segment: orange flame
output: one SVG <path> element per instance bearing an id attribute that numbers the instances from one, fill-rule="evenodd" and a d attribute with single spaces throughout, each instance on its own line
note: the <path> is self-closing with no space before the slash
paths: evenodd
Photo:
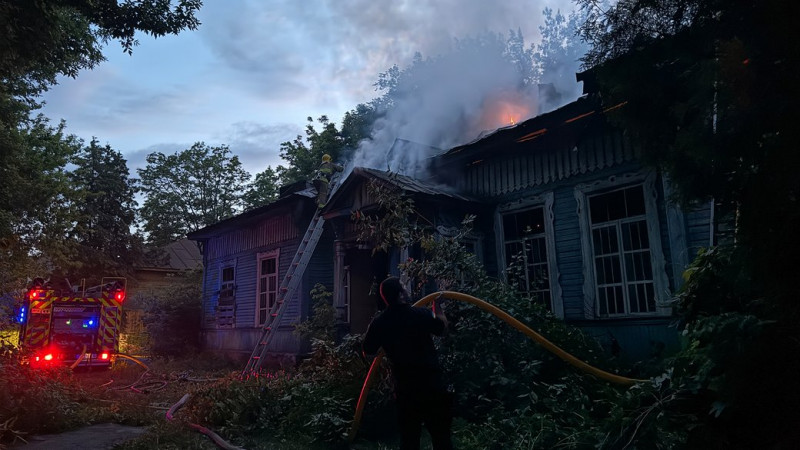
<path id="1" fill-rule="evenodd" d="M 486 101 L 478 124 L 482 130 L 492 130 L 503 127 L 514 126 L 526 119 L 533 116 L 535 112 L 535 106 L 519 96 L 506 94 L 497 96 Z"/>

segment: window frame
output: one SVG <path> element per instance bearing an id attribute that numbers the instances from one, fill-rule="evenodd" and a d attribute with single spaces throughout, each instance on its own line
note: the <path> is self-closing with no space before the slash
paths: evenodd
<path id="1" fill-rule="evenodd" d="M 544 219 L 544 231 L 545 245 L 548 273 L 548 280 L 550 295 L 551 311 L 558 318 L 564 318 L 564 309 L 560 279 L 560 273 L 557 262 L 554 228 L 554 214 L 553 210 L 554 200 L 554 195 L 552 191 L 550 191 L 533 196 L 529 196 L 519 200 L 499 205 L 495 215 L 496 240 L 500 245 L 496 245 L 498 266 L 503 280 L 508 281 L 505 264 L 506 258 L 506 245 L 504 229 L 504 215 L 516 214 L 542 207 Z"/>
<path id="2" fill-rule="evenodd" d="M 341 315 L 340 319 L 343 323 L 350 324 L 351 320 L 351 271 L 349 265 L 344 265 L 343 268 L 342 287 L 341 285 L 342 293 Z"/>
<path id="3" fill-rule="evenodd" d="M 574 189 L 581 232 L 581 244 L 583 264 L 583 279 L 584 315 L 586 319 L 597 320 L 610 320 L 624 318 L 651 317 L 669 315 L 672 309 L 664 305 L 671 296 L 666 269 L 666 261 L 663 252 L 657 201 L 658 193 L 656 186 L 657 172 L 644 170 L 638 172 L 616 175 L 590 183 L 576 185 Z M 623 282 L 623 297 L 625 301 L 625 314 L 600 315 L 598 301 L 595 268 L 595 252 L 593 242 L 593 225 L 590 218 L 589 201 L 591 197 L 633 187 L 639 185 L 643 190 L 645 211 L 644 215 L 648 239 L 653 280 L 653 288 L 655 300 L 655 311 L 631 313 L 627 297 L 628 281 Z M 625 254 L 621 249 L 620 254 Z"/>
<path id="4" fill-rule="evenodd" d="M 256 275 L 254 319 L 254 327 L 263 327 L 269 324 L 270 319 L 269 316 L 271 309 L 268 296 L 269 292 L 268 286 L 266 291 L 267 297 L 267 304 L 265 321 L 261 324 L 260 319 L 260 314 L 262 309 L 260 305 L 260 298 L 262 293 L 260 288 L 262 279 L 261 268 L 262 262 L 271 259 L 275 259 L 275 301 L 278 301 L 281 280 L 280 277 L 280 249 L 276 249 L 264 252 L 257 253 L 256 270 Z M 267 278 L 267 287 L 269 282 Z"/>
<path id="5" fill-rule="evenodd" d="M 217 328 L 236 328 L 236 265 L 235 261 L 225 261 L 219 264 L 218 279 L 218 285 L 219 289 L 217 293 L 217 298 L 215 320 L 215 324 Z M 222 308 L 230 309 L 230 323 L 220 323 Z M 221 305 L 222 293 L 229 289 L 231 292 L 231 299 L 230 304 Z M 231 271 L 233 278 L 227 281 L 225 279 L 225 274 L 227 270 Z"/>

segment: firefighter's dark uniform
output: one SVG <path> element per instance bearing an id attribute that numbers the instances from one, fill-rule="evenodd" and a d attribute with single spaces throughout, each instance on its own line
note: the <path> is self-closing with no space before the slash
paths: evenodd
<path id="1" fill-rule="evenodd" d="M 424 308 L 414 307 L 406 303 L 389 304 L 387 309 L 373 319 L 366 333 L 363 343 L 364 354 L 375 354 L 380 346 L 384 349 L 391 365 L 399 423 L 401 431 L 401 449 L 419 449 L 420 444 L 421 426 L 425 425 L 431 435 L 433 448 L 446 450 L 453 449 L 450 437 L 452 396 L 447 390 L 431 335 L 442 335 L 446 326 L 443 321 L 433 316 L 430 311 Z"/>

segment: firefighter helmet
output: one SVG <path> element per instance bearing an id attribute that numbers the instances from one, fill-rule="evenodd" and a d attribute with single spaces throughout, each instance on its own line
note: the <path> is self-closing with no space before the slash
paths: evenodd
<path id="1" fill-rule="evenodd" d="M 324 154 L 322 157 L 322 161 L 325 162 L 330 162 L 331 160 L 331 156 L 328 154 Z"/>

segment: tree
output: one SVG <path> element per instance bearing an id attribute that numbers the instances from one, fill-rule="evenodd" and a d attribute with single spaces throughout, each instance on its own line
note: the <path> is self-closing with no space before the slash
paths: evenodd
<path id="1" fill-rule="evenodd" d="M 74 258 L 60 262 L 56 265 L 69 280 L 85 278 L 98 285 L 102 276 L 130 276 L 132 267 L 141 261 L 143 251 L 140 237 L 133 233 L 132 228 L 136 220 L 133 180 L 129 178 L 129 172 L 126 161 L 119 152 L 114 150 L 109 145 L 101 146 L 95 137 L 84 149 L 72 160 L 76 167 L 69 175 L 73 185 L 80 190 L 80 196 L 76 201 L 75 209 L 78 216 L 73 230 L 69 233 L 70 241 L 76 245 Z"/>
<path id="2" fill-rule="evenodd" d="M 109 40 L 118 40 L 128 54 L 137 43 L 135 33 L 140 32 L 156 37 L 196 28 L 199 23 L 194 15 L 201 5 L 200 0 L 134 2 L 129 0 L 123 2 L 78 0 L 46 0 L 38 1 L 12 0 L 0 3 L 0 40 L 4 49 L 0 53 L 0 283 L 4 289 L 11 283 L 15 285 L 24 284 L 24 277 L 40 272 L 42 252 L 69 257 L 64 237 L 73 217 L 72 186 L 67 182 L 66 163 L 80 147 L 77 137 L 65 135 L 63 122 L 57 126 L 51 126 L 45 117 L 31 115 L 39 106 L 39 95 L 55 83 L 59 75 L 76 77 L 81 70 L 93 68 L 103 60 L 102 48 Z"/>
<path id="3" fill-rule="evenodd" d="M 47 119 L 39 114 L 15 133 L 16 151 L 0 152 L 0 252 L 0 286 L 5 291 L 24 287 L 26 278 L 34 274 L 43 274 L 45 269 L 45 254 L 57 259 L 71 254 L 67 240 L 67 234 L 77 217 L 75 202 L 80 190 L 70 182 L 67 166 L 72 157 L 80 150 L 80 140 L 74 136 L 65 134 L 64 122 L 52 127 Z"/>
<path id="4" fill-rule="evenodd" d="M 259 207 L 270 203 L 278 198 L 279 188 L 279 179 L 275 170 L 270 165 L 262 172 L 256 174 L 254 181 L 250 183 L 242 198 L 245 210 Z"/>
<path id="5" fill-rule="evenodd" d="M 155 152 L 148 155 L 146 168 L 138 170 L 141 188 L 146 197 L 141 212 L 148 243 L 158 246 L 167 244 L 184 237 L 188 233 L 232 216 L 242 208 L 242 194 L 251 175 L 241 167 L 238 156 L 232 155 L 227 146 L 211 147 L 199 141 L 190 148 L 171 155 Z"/>
<path id="6" fill-rule="evenodd" d="M 581 59 L 586 51 L 586 45 L 579 39 L 580 25 L 585 21 L 585 16 L 580 12 L 571 12 L 567 18 L 559 11 L 553 12 L 552 8 L 544 8 L 543 13 L 544 24 L 539 27 L 542 38 L 532 55 L 530 64 L 533 68 L 534 73 L 533 80 L 541 85 L 546 86 L 551 89 L 540 89 L 540 96 L 539 101 L 544 110 L 549 110 L 575 98 L 576 91 L 575 74 L 580 66 Z"/>
<path id="7" fill-rule="evenodd" d="M 330 122 L 327 116 L 323 115 L 316 120 L 323 128 L 318 132 L 314 126 L 314 120 L 310 117 L 306 118 L 308 122 L 306 126 L 305 139 L 299 134 L 294 141 L 281 143 L 280 156 L 289 163 L 288 167 L 278 165 L 277 172 L 283 184 L 289 184 L 303 180 L 312 180 L 321 162 L 322 154 L 329 154 L 334 162 L 338 160 L 343 148 L 343 139 L 334 123 Z"/>
<path id="8" fill-rule="evenodd" d="M 27 99 L 37 95 L 56 82 L 56 75 L 76 76 L 81 69 L 90 69 L 103 60 L 102 46 L 110 40 L 116 40 L 120 42 L 124 51 L 130 54 L 137 43 L 136 33 L 140 32 L 155 37 L 178 33 L 185 29 L 194 30 L 200 23 L 194 16 L 202 4 L 202 0 L 156 1 L 144 2 L 134 1 L 48 0 L 32 2 L 21 0 L 11 0 L 0 5 L 0 35 L 5 48 L 0 58 L 0 79 L 3 83 L 3 94 L 19 95 Z"/>
<path id="9" fill-rule="evenodd" d="M 341 135 L 343 142 L 343 152 L 342 157 L 349 160 L 362 141 L 371 137 L 372 132 L 372 128 L 375 122 L 381 115 L 382 109 L 377 99 L 365 104 L 360 104 L 354 109 L 346 112 L 342 120 L 341 131 Z"/>
<path id="10" fill-rule="evenodd" d="M 688 347 L 675 362 L 673 386 L 701 394 L 692 399 L 698 423 L 691 424 L 691 445 L 708 448 L 723 446 L 790 448 L 800 445 L 796 425 L 800 420 L 796 405 L 800 400 L 800 388 L 794 380 L 800 378 L 800 362 L 783 356 L 800 352 L 797 321 L 800 317 L 800 287 L 795 280 L 800 237 L 795 231 L 800 225 L 800 179 L 795 172 L 800 165 L 798 130 L 793 118 L 800 91 L 796 79 L 800 63 L 800 46 L 793 40 L 795 15 L 780 1 L 621 0 L 607 10 L 598 9 L 592 0 L 580 0 L 589 18 L 581 34 L 593 45 L 585 60 L 607 106 L 623 105 L 611 114 L 649 163 L 666 171 L 684 202 L 714 199 L 717 217 L 732 217 L 736 239 L 703 253 L 686 274 L 687 285 L 679 297 Z"/>

